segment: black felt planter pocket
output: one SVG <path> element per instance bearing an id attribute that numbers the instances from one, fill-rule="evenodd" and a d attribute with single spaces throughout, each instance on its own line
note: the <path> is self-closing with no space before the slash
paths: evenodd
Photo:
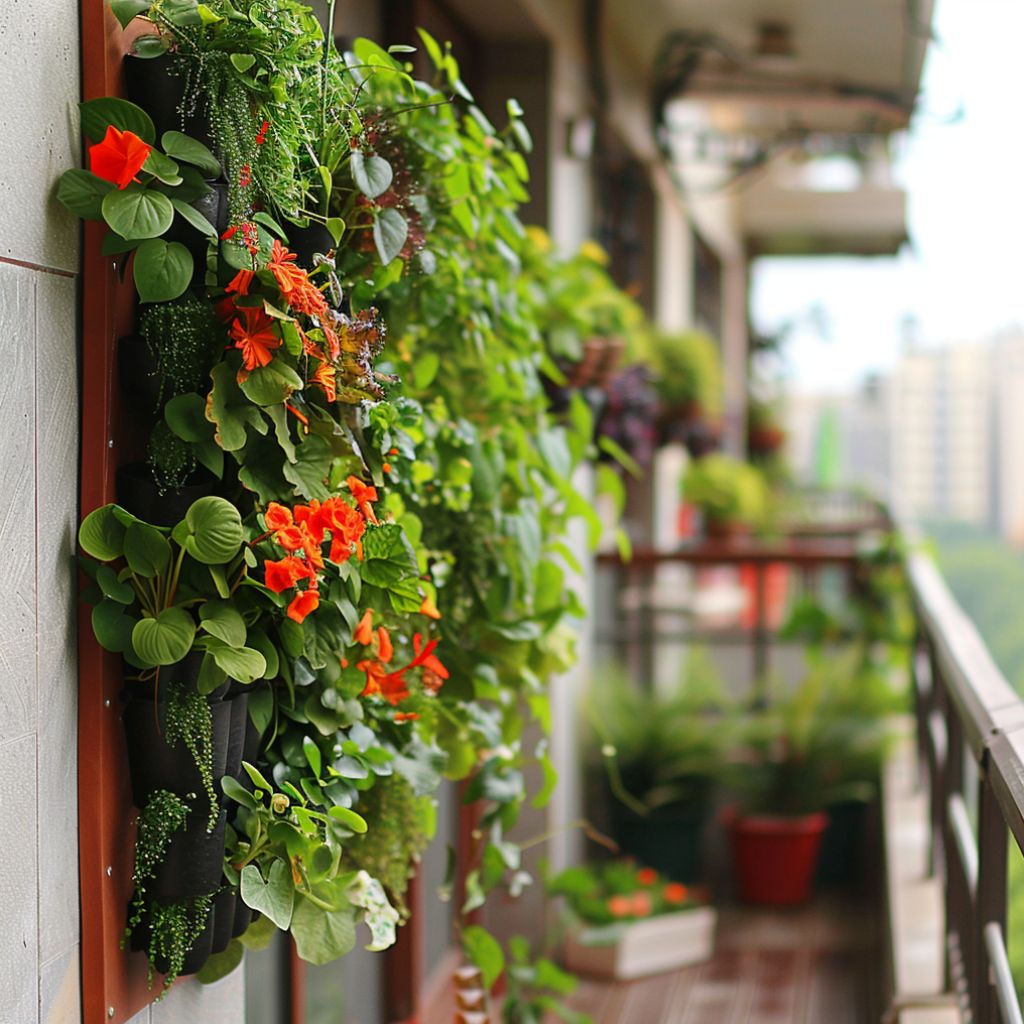
<path id="1" fill-rule="evenodd" d="M 226 814 L 221 811 L 214 830 L 207 832 L 209 822 L 203 801 L 199 801 L 195 810 L 190 813 L 185 828 L 173 834 L 161 864 L 156 869 L 153 880 L 147 885 L 147 894 L 163 903 L 176 902 L 184 899 L 211 895 L 222 886 L 225 843 Z"/>
<path id="2" fill-rule="evenodd" d="M 186 79 L 182 76 L 172 73 L 173 59 L 169 56 L 142 58 L 130 55 L 123 62 L 127 98 L 145 109 L 153 121 L 158 142 L 166 131 L 181 131 L 212 149 L 212 142 L 209 119 L 204 109 L 191 113 L 186 111 L 183 118 L 180 111 L 185 98 Z"/>
<path id="3" fill-rule="evenodd" d="M 119 388 L 123 401 L 138 413 L 146 417 L 152 417 L 158 414 L 163 404 L 162 383 L 158 368 L 158 360 L 145 341 L 136 334 L 120 338 L 118 345 L 118 364 Z"/>
<path id="4" fill-rule="evenodd" d="M 234 906 L 234 911 L 231 930 L 231 937 L 235 938 L 243 934 L 247 929 L 254 918 L 252 909 L 244 902 L 239 894 L 236 899 Z"/>
<path id="5" fill-rule="evenodd" d="M 248 710 L 248 693 L 240 692 L 228 696 L 225 702 L 230 707 L 230 727 L 226 761 L 225 775 L 241 780 L 243 775 L 247 776 L 241 766 L 246 735 L 246 728 L 249 721 Z"/>
<path id="6" fill-rule="evenodd" d="M 213 929 L 212 954 L 223 952 L 233 937 L 237 905 L 240 901 L 236 887 L 225 887 L 218 893 L 213 902 Z"/>
<path id="7" fill-rule="evenodd" d="M 166 490 L 161 494 L 153 479 L 148 463 L 138 462 L 119 467 L 116 474 L 116 486 L 117 502 L 126 510 L 145 522 L 160 526 L 174 526 L 182 519 L 193 502 L 215 492 L 218 482 L 211 472 L 203 468 L 196 469 L 183 487 Z"/>
<path id="8" fill-rule="evenodd" d="M 287 225 L 288 249 L 297 255 L 297 264 L 307 270 L 315 269 L 313 262 L 314 254 L 319 253 L 325 255 L 337 247 L 332 235 L 322 224 L 312 223 L 304 228 L 292 225 Z"/>
<path id="9" fill-rule="evenodd" d="M 182 797 L 196 794 L 198 813 L 205 818 L 205 790 L 200 772 L 190 751 L 180 737 L 173 745 L 167 742 L 167 701 L 131 698 L 127 701 L 123 714 L 134 804 L 141 808 L 145 806 L 148 796 L 156 790 L 163 789 Z M 209 705 L 212 719 L 213 784 L 215 793 L 220 793 L 219 782 L 225 772 L 231 727 L 231 709 L 229 704 L 217 700 Z"/>

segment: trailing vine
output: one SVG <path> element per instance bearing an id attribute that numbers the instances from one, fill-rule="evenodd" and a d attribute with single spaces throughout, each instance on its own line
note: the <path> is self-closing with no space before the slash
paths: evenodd
<path id="1" fill-rule="evenodd" d="M 181 972 L 186 957 L 199 936 L 207 925 L 213 896 L 204 895 L 164 904 L 155 901 L 149 905 L 149 918 L 150 936 L 146 952 L 149 960 L 148 981 L 152 984 L 155 963 L 160 963 L 165 975 L 164 987 L 159 998 L 163 997 Z"/>
<path id="2" fill-rule="evenodd" d="M 169 689 L 166 719 L 166 737 L 168 745 L 173 746 L 179 739 L 186 746 L 198 769 L 204 790 L 209 802 L 208 832 L 216 827 L 219 815 L 219 806 L 213 780 L 213 744 L 211 708 L 203 695 L 182 685 L 172 683 Z"/>
<path id="3" fill-rule="evenodd" d="M 175 396 L 201 389 L 208 375 L 210 363 L 217 340 L 219 325 L 209 303 L 201 301 L 192 295 L 187 295 L 174 302 L 154 304 L 146 307 L 139 317 L 138 331 L 156 362 L 160 386 L 158 406 Z"/>

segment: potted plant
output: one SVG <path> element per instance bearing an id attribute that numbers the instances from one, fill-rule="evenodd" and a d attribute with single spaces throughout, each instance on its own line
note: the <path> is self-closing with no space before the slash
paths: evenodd
<path id="1" fill-rule="evenodd" d="M 588 701 L 594 740 L 588 758 L 594 770 L 602 763 L 606 780 L 601 797 L 607 801 L 612 836 L 623 851 L 679 882 L 696 883 L 703 879 L 702 852 L 704 830 L 710 815 L 713 791 L 723 754 L 728 746 L 729 717 L 725 713 L 725 699 L 718 679 L 700 652 L 693 652 L 684 683 L 672 694 L 634 686 L 621 670 L 604 671 L 597 676 Z"/>
<path id="2" fill-rule="evenodd" d="M 724 454 L 714 453 L 692 460 L 687 467 L 682 480 L 682 494 L 685 500 L 697 507 L 703 515 L 705 531 L 708 537 L 727 539 L 749 531 L 763 523 L 767 510 L 767 489 L 759 471 L 747 463 Z"/>
<path id="3" fill-rule="evenodd" d="M 726 770 L 726 778 L 738 796 L 738 805 L 727 814 L 741 898 L 750 903 L 785 905 L 805 902 L 811 895 L 822 837 L 830 819 L 826 809 L 849 800 L 862 800 L 870 796 L 888 734 L 885 718 L 857 706 L 856 693 L 864 686 L 880 684 L 864 671 L 862 650 L 855 649 L 815 660 L 808 674 L 791 692 L 778 694 L 764 705 L 743 711 L 738 728 L 739 740 Z"/>
<path id="4" fill-rule="evenodd" d="M 566 944 L 566 964 L 569 970 L 627 981 L 705 961 L 712 955 L 717 914 L 706 902 L 703 890 L 666 879 L 652 868 L 638 866 L 634 860 L 617 860 L 601 864 L 572 867 L 558 874 L 548 884 L 549 892 L 565 897 L 569 913 L 569 927 Z"/>

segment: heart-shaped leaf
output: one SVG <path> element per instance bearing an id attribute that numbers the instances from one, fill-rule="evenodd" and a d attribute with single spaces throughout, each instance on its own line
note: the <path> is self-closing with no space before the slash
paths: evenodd
<path id="1" fill-rule="evenodd" d="M 296 391 L 301 389 L 303 385 L 302 378 L 286 363 L 280 359 L 273 359 L 268 365 L 254 369 L 240 386 L 242 392 L 254 404 L 262 406 L 273 406 L 284 402 Z"/>
<path id="2" fill-rule="evenodd" d="M 124 604 L 105 598 L 93 608 L 91 615 L 92 628 L 97 640 L 104 649 L 118 653 L 123 653 L 130 648 L 132 631 L 136 620 L 126 615 Z"/>
<path id="3" fill-rule="evenodd" d="M 176 242 L 168 243 L 163 238 L 152 238 L 142 242 L 136 251 L 133 263 L 133 277 L 140 299 L 145 302 L 158 302 L 169 301 L 182 295 L 191 281 L 194 266 L 192 256 L 184 245 Z M 168 208 L 174 211 L 168 202 Z"/>
<path id="4" fill-rule="evenodd" d="M 354 948 L 356 939 L 354 911 L 349 907 L 336 911 L 324 911 L 301 895 L 292 918 L 291 930 L 298 954 L 304 961 L 317 965 L 323 965 L 344 955 Z"/>
<path id="5" fill-rule="evenodd" d="M 393 172 L 390 164 L 384 158 L 375 155 L 364 156 L 360 151 L 356 150 L 351 153 L 351 168 L 354 181 L 357 186 L 366 197 L 373 199 L 381 195 L 390 187 L 393 177 Z"/>
<path id="6" fill-rule="evenodd" d="M 131 636 L 132 647 L 140 659 L 153 666 L 168 666 L 182 660 L 191 650 L 195 633 L 195 627 L 192 617 L 184 609 L 172 607 L 163 610 L 154 618 L 141 619 L 133 628 Z"/>
<path id="7" fill-rule="evenodd" d="M 102 97 L 79 104 L 83 133 L 94 142 L 101 142 L 104 138 L 108 127 L 112 125 L 120 131 L 130 131 L 150 145 L 155 144 L 155 129 L 151 118 L 142 108 L 128 101 L 113 97 Z"/>
<path id="8" fill-rule="evenodd" d="M 118 579 L 117 575 L 110 566 L 104 565 L 98 567 L 96 575 L 96 581 L 105 597 L 125 606 L 131 604 L 135 597 L 135 592 L 131 585 Z"/>
<path id="9" fill-rule="evenodd" d="M 205 641 L 204 645 L 219 667 L 233 679 L 247 684 L 263 677 L 266 671 L 266 661 L 259 652 L 247 647 L 234 648 L 212 638 Z"/>
<path id="10" fill-rule="evenodd" d="M 295 893 L 289 868 L 283 860 L 275 860 L 270 867 L 266 883 L 258 868 L 251 864 L 243 868 L 241 873 L 240 890 L 242 898 L 246 905 L 263 914 L 282 930 L 287 930 L 292 922 Z"/>
<path id="11" fill-rule="evenodd" d="M 381 262 L 386 265 L 392 261 L 400 252 L 405 244 L 408 234 L 408 224 L 400 212 L 393 208 L 386 208 L 378 211 L 373 224 L 373 237 Z"/>
<path id="12" fill-rule="evenodd" d="M 211 178 L 216 178 L 221 174 L 221 168 L 219 162 L 211 151 L 205 145 L 189 136 L 177 131 L 168 131 L 163 134 L 161 141 L 162 147 L 167 155 L 176 159 L 192 165 Z"/>
<path id="13" fill-rule="evenodd" d="M 100 178 L 92 172 L 76 168 L 64 172 L 59 179 L 56 197 L 67 209 L 80 218 L 92 220 L 102 219 L 102 199 L 116 187 L 113 183 Z"/>
<path id="14" fill-rule="evenodd" d="M 128 24 L 137 16 L 147 11 L 152 5 L 152 0 L 110 0 L 110 9 L 123 28 L 127 28 Z"/>
<path id="15" fill-rule="evenodd" d="M 168 197 L 157 191 L 148 189 L 113 190 L 102 199 L 101 208 L 103 217 L 112 230 L 127 240 L 152 239 L 164 234 L 173 222 L 174 210 Z"/>
<path id="16" fill-rule="evenodd" d="M 130 524 L 126 530 L 124 544 L 124 554 L 129 566 L 135 574 L 148 578 L 155 577 L 167 567 L 171 556 L 170 546 L 165 536 L 156 528 L 148 524 L 139 522 Z"/>
<path id="17" fill-rule="evenodd" d="M 245 645 L 247 632 L 244 620 L 236 608 L 228 601 L 220 600 L 204 602 L 199 611 L 200 625 L 205 631 L 234 648 L 239 648 Z"/>
<path id="18" fill-rule="evenodd" d="M 238 72 L 243 74 L 247 71 L 252 68 L 255 63 L 255 58 L 252 54 L 244 53 L 234 53 L 230 55 L 230 60 L 232 64 Z"/>
<path id="19" fill-rule="evenodd" d="M 153 148 L 148 155 L 142 169 L 151 174 L 166 185 L 177 186 L 183 181 L 178 164 L 172 159 Z"/>

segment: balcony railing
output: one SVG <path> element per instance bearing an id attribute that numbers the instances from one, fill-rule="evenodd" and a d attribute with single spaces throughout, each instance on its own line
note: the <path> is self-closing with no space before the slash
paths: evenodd
<path id="1" fill-rule="evenodd" d="M 946 986 L 964 1021 L 980 1024 L 1024 1024 L 1007 954 L 1008 837 L 1024 852 L 1024 703 L 999 671 L 976 629 L 956 603 L 931 559 L 913 552 L 905 557 L 905 569 L 917 621 L 912 663 L 917 742 L 922 784 L 929 794 L 931 834 L 930 866 L 945 892 Z M 889 527 L 878 507 L 865 502 L 862 516 L 837 518 L 816 529 L 813 517 L 778 541 L 701 542 L 672 551 L 637 550 L 628 564 L 611 555 L 601 557 L 598 571 L 612 576 L 598 592 L 615 596 L 615 606 L 598 609 L 597 649 L 618 653 L 636 679 L 656 679 L 655 651 L 673 644 L 742 645 L 749 648 L 748 679 L 756 699 L 767 699 L 756 691 L 772 666 L 780 619 L 778 595 L 771 592 L 782 572 L 787 576 L 789 595 L 831 593 L 833 599 L 863 593 L 870 568 L 865 557 L 864 532 Z M 702 605 L 709 581 L 721 587 L 723 569 L 741 598 L 729 615 L 720 614 L 713 600 Z"/>

